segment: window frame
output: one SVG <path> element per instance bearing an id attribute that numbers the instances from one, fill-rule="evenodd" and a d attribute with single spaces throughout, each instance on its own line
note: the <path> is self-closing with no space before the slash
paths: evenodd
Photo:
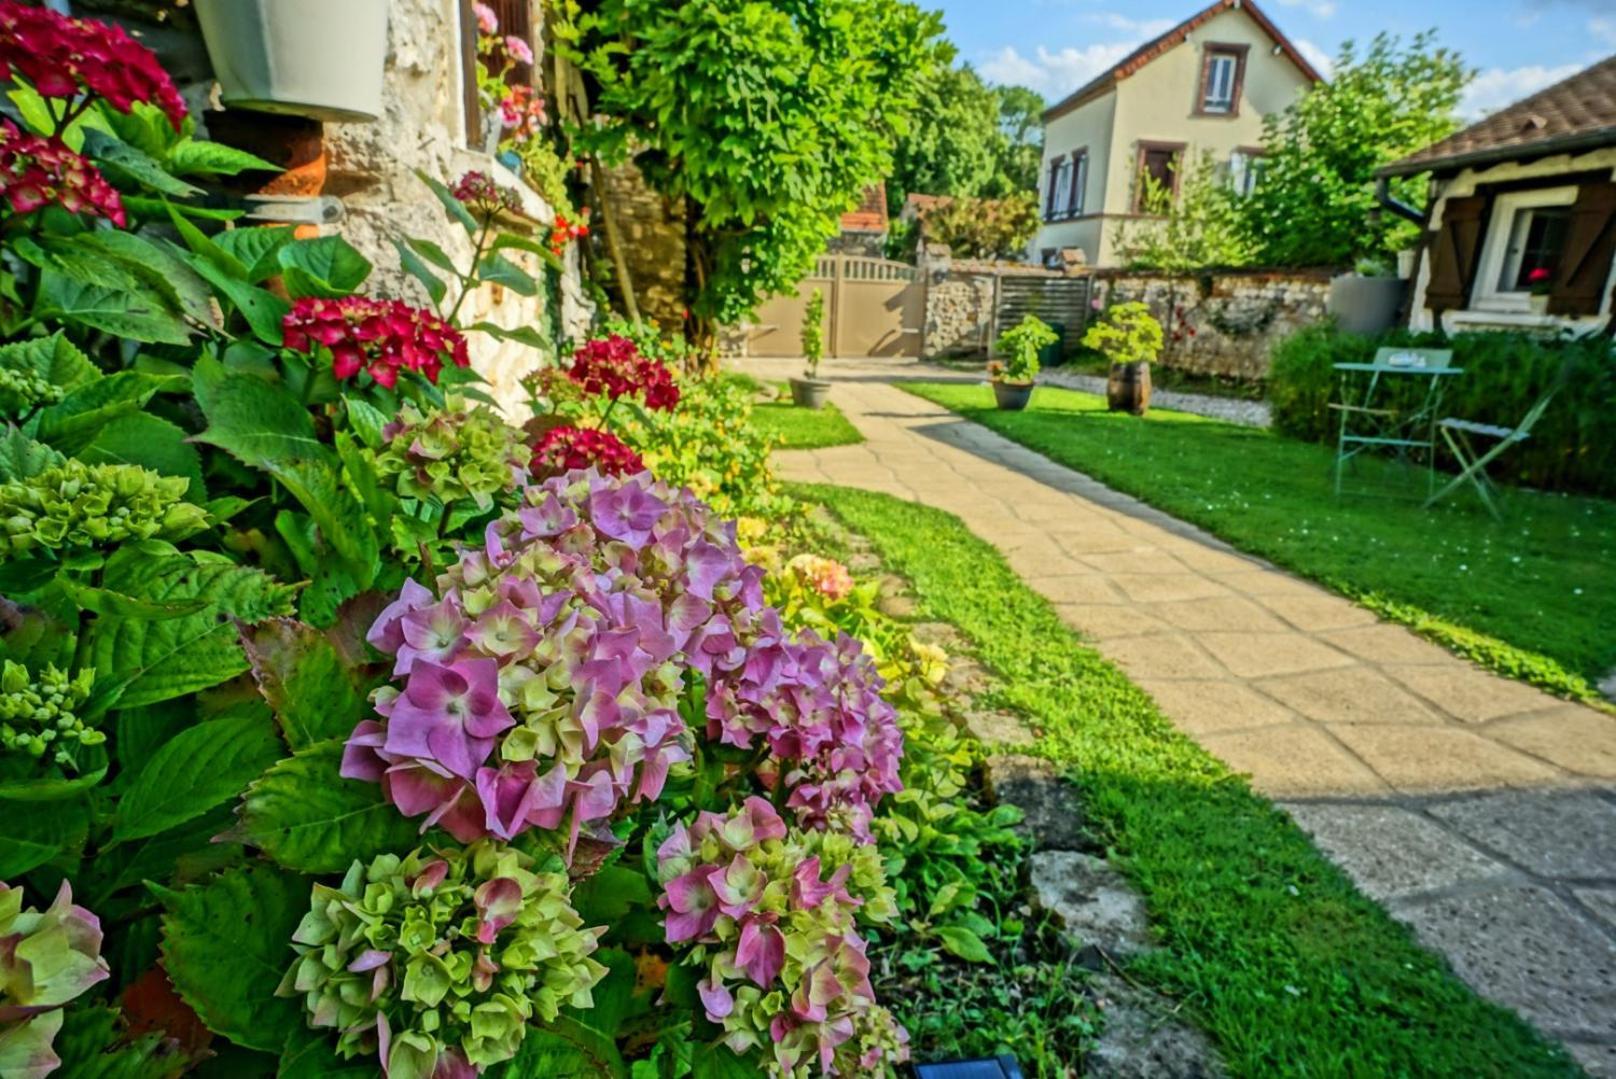
<path id="1" fill-rule="evenodd" d="M 1140 140 L 1137 144 L 1132 196 L 1130 202 L 1131 212 L 1137 216 L 1154 217 L 1163 216 L 1147 212 L 1143 207 L 1145 166 L 1148 155 L 1152 152 L 1166 152 L 1172 155 L 1173 163 L 1172 172 L 1173 180 L 1170 198 L 1176 204 L 1182 181 L 1182 162 L 1188 147 L 1188 143 L 1145 140 Z"/>
<path id="2" fill-rule="evenodd" d="M 1510 243 L 1518 214 L 1542 208 L 1574 206 L 1580 188 L 1575 184 L 1557 184 L 1506 192 L 1496 195 L 1487 213 L 1481 254 L 1472 284 L 1468 310 L 1522 313 L 1531 311 L 1531 295 L 1529 290 L 1505 289 L 1499 286 L 1510 257 Z"/>
<path id="3" fill-rule="evenodd" d="M 459 47 L 461 62 L 462 119 L 464 126 L 464 146 L 474 151 L 483 152 L 483 128 L 484 120 L 476 74 L 479 29 L 472 0 L 459 0 Z M 539 52 L 531 0 L 486 0 L 501 18 L 500 37 L 515 33 L 525 41 L 537 57 Z M 539 83 L 539 70 L 536 64 L 517 64 L 507 76 L 507 85 L 527 84 L 537 87 Z M 516 16 L 517 28 L 511 29 L 512 15 Z"/>
<path id="4" fill-rule="evenodd" d="M 1086 206 L 1086 192 L 1089 176 L 1088 161 L 1089 155 L 1088 146 L 1083 146 L 1069 154 L 1069 167 L 1072 177 L 1070 184 L 1066 213 L 1066 219 L 1076 219 L 1084 214 Z"/>
<path id="5" fill-rule="evenodd" d="M 1197 116 L 1213 118 L 1237 118 L 1240 113 L 1240 103 L 1250 45 L 1224 42 L 1209 42 L 1204 46 L 1200 78 L 1198 82 L 1194 113 Z M 1208 99 L 1214 62 L 1219 56 L 1233 60 L 1228 108 L 1208 108 Z"/>

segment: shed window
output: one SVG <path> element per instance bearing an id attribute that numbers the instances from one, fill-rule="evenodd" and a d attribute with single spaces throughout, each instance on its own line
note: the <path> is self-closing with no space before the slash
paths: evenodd
<path id="1" fill-rule="evenodd" d="M 1475 306 L 1497 310 L 1524 310 L 1529 304 L 1532 293 L 1548 293 L 1558 279 L 1567 244 L 1577 192 L 1575 185 L 1508 192 L 1497 197 L 1488 220 L 1474 298 Z"/>

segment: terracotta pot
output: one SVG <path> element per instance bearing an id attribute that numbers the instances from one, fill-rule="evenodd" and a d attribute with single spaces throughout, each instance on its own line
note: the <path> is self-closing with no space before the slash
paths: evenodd
<path id="1" fill-rule="evenodd" d="M 1109 411 L 1123 411 L 1142 416 L 1148 409 L 1151 393 L 1150 363 L 1146 361 L 1129 363 L 1115 363 L 1111 365 L 1107 386 L 1107 402 Z"/>
<path id="2" fill-rule="evenodd" d="M 802 377 L 789 379 L 794 403 L 798 406 L 816 410 L 822 409 L 827 402 L 831 385 L 830 381 L 814 378 Z"/>
<path id="3" fill-rule="evenodd" d="M 1008 411 L 1023 411 L 1028 405 L 1036 383 L 1030 382 L 1019 383 L 994 380 L 992 384 L 998 409 Z"/>
<path id="4" fill-rule="evenodd" d="M 383 80 L 387 50 L 388 1 L 380 0 L 196 0 L 197 17 L 226 105 L 255 111 L 291 114 L 338 123 L 375 120 L 383 111 Z"/>

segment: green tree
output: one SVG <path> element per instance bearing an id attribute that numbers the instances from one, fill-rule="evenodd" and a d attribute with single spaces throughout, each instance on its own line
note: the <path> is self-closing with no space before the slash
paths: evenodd
<path id="1" fill-rule="evenodd" d="M 687 257 L 685 295 L 691 315 L 686 334 L 700 350 L 713 354 L 718 324 L 744 319 L 765 296 L 790 290 L 807 271 L 865 185 L 888 175 L 895 143 L 907 132 L 919 85 L 942 59 L 941 18 L 902 0 L 568 0 L 557 32 L 564 49 L 589 79 L 594 123 L 577 135 L 579 145 L 611 162 L 632 158 L 652 188 L 685 210 Z"/>
<path id="2" fill-rule="evenodd" d="M 1181 274 L 1217 267 L 1235 267 L 1251 264 L 1257 252 L 1247 230 L 1245 200 L 1222 181 L 1210 152 L 1196 157 L 1182 177 L 1177 198 L 1146 174 L 1136 180 L 1146 186 L 1145 207 L 1161 220 L 1120 221 L 1113 235 L 1119 258 L 1126 267 Z"/>
<path id="3" fill-rule="evenodd" d="M 969 66 L 937 66 L 921 83 L 913 126 L 895 147 L 893 167 L 886 184 L 890 211 L 896 215 L 909 193 L 966 196 L 980 195 L 994 182 L 999 166 L 1001 147 L 999 103 L 994 93 Z"/>
<path id="4" fill-rule="evenodd" d="M 1264 144 L 1267 153 L 1262 178 L 1245 206 L 1247 223 L 1262 262 L 1277 265 L 1347 265 L 1363 257 L 1384 257 L 1412 242 L 1414 225 L 1375 211 L 1374 171 L 1457 130 L 1456 107 L 1463 89 L 1473 74 L 1455 52 L 1435 46 L 1434 31 L 1415 35 L 1405 47 L 1397 36 L 1378 34 L 1361 57 L 1352 41 L 1343 44 L 1330 81 L 1314 86 L 1285 112 L 1266 118 Z M 1406 201 L 1423 202 L 1426 180 L 1417 176 L 1394 182 L 1394 192 Z"/>
<path id="5" fill-rule="evenodd" d="M 946 244 L 954 256 L 960 258 L 1018 258 L 1025 252 L 1040 224 L 1037 192 L 1020 191 L 1000 199 L 958 198 L 927 213 L 924 222 L 925 241 Z"/>
<path id="6" fill-rule="evenodd" d="M 998 149 L 997 174 L 992 185 L 983 194 L 998 196 L 1037 189 L 1043 153 L 1043 128 L 1042 115 L 1047 105 L 1043 97 L 1031 89 L 1019 86 L 995 86 L 993 90 L 998 100 L 1000 141 Z"/>

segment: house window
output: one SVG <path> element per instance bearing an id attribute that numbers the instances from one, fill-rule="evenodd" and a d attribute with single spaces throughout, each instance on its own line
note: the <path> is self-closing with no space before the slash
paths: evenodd
<path id="1" fill-rule="evenodd" d="M 1068 216 L 1073 217 L 1081 216 L 1084 211 L 1088 174 L 1087 149 L 1080 149 L 1071 155 L 1071 170 L 1073 175 L 1070 187 L 1070 196 L 1068 204 Z"/>
<path id="2" fill-rule="evenodd" d="M 1056 221 L 1069 217 L 1074 163 L 1071 158 L 1063 156 L 1054 160 L 1051 165 L 1049 184 L 1050 185 L 1045 214 L 1045 221 Z"/>
<path id="3" fill-rule="evenodd" d="M 1133 212 L 1143 214 L 1165 214 L 1177 193 L 1179 162 L 1184 149 L 1184 144 L 1140 143 L 1137 165 Z"/>
<path id="4" fill-rule="evenodd" d="M 1556 278 L 1567 241 L 1577 190 L 1575 186 L 1510 192 L 1497 197 L 1488 223 L 1473 306 L 1498 310 L 1528 310 L 1533 289 L 1546 290 Z"/>
<path id="5" fill-rule="evenodd" d="M 483 147 L 487 126 L 480 103 L 477 70 L 480 27 L 473 0 L 459 0 L 460 14 L 460 38 L 462 65 L 462 90 L 467 144 L 475 148 Z M 503 42 L 511 37 L 518 38 L 532 49 L 534 39 L 530 0 L 483 0 L 482 6 L 493 12 L 498 24 L 496 36 Z M 533 85 L 536 79 L 533 64 L 515 63 L 506 74 L 505 80 L 508 85 Z M 505 45 L 501 44 L 499 54 L 489 62 L 495 69 L 506 63 Z"/>
<path id="6" fill-rule="evenodd" d="M 1230 154 L 1227 176 L 1230 188 L 1235 193 L 1242 196 L 1250 195 L 1256 188 L 1261 179 L 1265 164 L 1263 152 L 1257 150 L 1237 149 Z"/>
<path id="7" fill-rule="evenodd" d="M 1244 45 L 1210 44 L 1206 48 L 1196 112 L 1207 115 L 1233 116 L 1238 114 L 1238 105 L 1242 87 L 1246 55 L 1249 47 Z"/>

